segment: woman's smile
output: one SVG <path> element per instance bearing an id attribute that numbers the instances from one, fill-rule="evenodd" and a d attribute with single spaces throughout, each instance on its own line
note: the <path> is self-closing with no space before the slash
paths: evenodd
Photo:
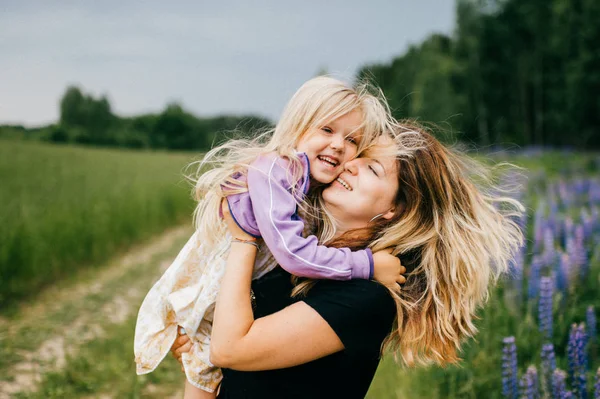
<path id="1" fill-rule="evenodd" d="M 335 185 L 344 189 L 348 191 L 352 191 L 353 189 L 351 185 L 345 180 L 340 176 L 335 180 L 334 185 Z"/>

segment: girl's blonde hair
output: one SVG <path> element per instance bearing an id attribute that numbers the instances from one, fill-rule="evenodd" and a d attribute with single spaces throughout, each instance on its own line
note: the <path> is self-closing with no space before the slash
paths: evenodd
<path id="1" fill-rule="evenodd" d="M 400 211 L 390 220 L 376 220 L 364 229 L 351 231 L 329 241 L 326 245 L 356 249 L 370 247 L 374 252 L 390 247 L 408 269 L 407 281 L 399 292 L 392 291 L 397 307 L 397 318 L 393 330 L 384 343 L 383 348 L 393 351 L 408 366 L 436 363 L 442 365 L 459 361 L 458 353 L 465 338 L 473 336 L 477 330 L 474 323 L 476 309 L 488 298 L 490 285 L 504 272 L 517 249 L 522 245 L 523 235 L 515 220 L 525 208 L 517 201 L 499 194 L 493 183 L 492 169 L 454 150 L 448 149 L 414 121 L 401 121 L 395 131 L 399 188 L 395 202 Z M 315 282 L 305 281 L 295 287 L 293 295 L 304 294 Z"/>
<path id="2" fill-rule="evenodd" d="M 359 128 L 361 139 L 358 146 L 359 153 L 369 146 L 386 128 L 390 121 L 389 110 L 380 90 L 374 92 L 367 83 L 361 83 L 353 88 L 339 80 L 329 77 L 321 76 L 309 80 L 300 87 L 286 106 L 276 127 L 263 133 L 252 139 L 231 140 L 209 151 L 200 162 L 192 163 L 196 168 L 196 173 L 188 177 L 194 184 L 193 194 L 198 203 L 194 213 L 194 223 L 201 242 L 209 247 L 215 244 L 224 235 L 224 225 L 220 223 L 219 210 L 220 203 L 224 195 L 223 188 L 227 189 L 227 195 L 248 191 L 246 185 L 235 178 L 237 174 L 245 174 L 253 161 L 259 156 L 274 152 L 290 161 L 289 175 L 290 186 L 295 187 L 304 174 L 301 162 L 295 151 L 298 141 L 313 128 L 319 128 L 329 122 L 355 110 L 361 111 L 362 123 Z"/>

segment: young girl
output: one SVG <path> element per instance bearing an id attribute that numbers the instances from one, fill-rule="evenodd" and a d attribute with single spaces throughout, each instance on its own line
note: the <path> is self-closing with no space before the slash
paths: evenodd
<path id="1" fill-rule="evenodd" d="M 181 358 L 187 378 L 185 397 L 212 397 L 222 377 L 220 370 L 212 365 L 208 358 L 215 301 L 231 240 L 257 246 L 260 250 L 253 277 L 257 279 L 278 265 L 292 274 L 302 277 L 342 280 L 375 278 L 387 285 L 395 281 L 400 265 L 397 258 L 383 251 L 372 254 L 369 249 L 357 251 L 319 246 L 315 236 L 303 237 L 304 223 L 298 215 L 299 208 L 309 210 L 303 200 L 310 187 L 331 183 L 344 169 L 344 164 L 370 145 L 387 127 L 389 114 L 383 102 L 362 88 L 356 90 L 333 78 L 319 77 L 307 81 L 292 97 L 273 133 L 251 141 L 231 141 L 209 152 L 201 163 L 201 168 L 209 164 L 214 167 L 200 176 L 196 182 L 196 198 L 199 202 L 195 212 L 196 231 L 163 276 L 152 288 L 141 305 L 136 326 L 134 348 L 137 374 L 152 372 L 168 352 L 177 336 L 178 325 L 183 327 L 193 342 L 193 348 Z M 229 236 L 220 216 L 220 205 L 225 197 L 231 214 L 240 228 L 256 239 L 250 241 Z"/>

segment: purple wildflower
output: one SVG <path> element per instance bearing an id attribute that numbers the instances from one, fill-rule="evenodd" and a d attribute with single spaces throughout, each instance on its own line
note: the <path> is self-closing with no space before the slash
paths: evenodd
<path id="1" fill-rule="evenodd" d="M 590 181 L 589 190 L 589 201 L 592 203 L 600 203 L 600 184 L 599 184 L 595 181 Z"/>
<path id="2" fill-rule="evenodd" d="M 557 289 L 563 293 L 563 297 L 565 297 L 570 287 L 571 265 L 569 256 L 565 253 L 562 253 L 559 259 L 556 269 L 556 285 Z"/>
<path id="3" fill-rule="evenodd" d="M 544 202 L 540 202 L 537 207 L 534 216 L 534 230 L 533 235 L 534 253 L 538 253 L 541 246 L 543 242 L 544 228 L 545 230 L 546 222 L 544 217 L 545 209 Z"/>
<path id="4" fill-rule="evenodd" d="M 514 258 L 510 263 L 510 267 L 509 271 L 513 288 L 514 288 L 515 296 L 517 303 L 521 302 L 522 295 L 524 263 L 525 252 L 525 247 L 521 247 L 516 253 Z"/>
<path id="5" fill-rule="evenodd" d="M 554 233 L 552 229 L 547 226 L 544 230 L 544 258 L 547 263 L 552 263 L 556 253 L 554 243 Z"/>
<path id="6" fill-rule="evenodd" d="M 566 241 L 567 237 L 572 236 L 574 229 L 574 224 L 573 220 L 570 216 L 566 216 L 564 221 L 563 232 L 563 246 L 565 246 L 566 248 L 567 243 Z"/>
<path id="7" fill-rule="evenodd" d="M 566 242 L 566 251 L 568 255 L 570 263 L 570 273 L 569 277 L 571 281 L 575 281 L 575 276 L 579 275 L 580 271 L 579 263 L 580 257 L 577 253 L 578 251 L 577 246 L 575 240 L 573 236 L 568 236 Z"/>
<path id="8" fill-rule="evenodd" d="M 544 386 L 545 391 L 549 393 L 552 392 L 552 377 L 556 369 L 556 362 L 553 344 L 549 343 L 542 346 L 541 356 L 542 362 L 541 366 L 542 372 L 542 382 Z"/>
<path id="9" fill-rule="evenodd" d="M 563 370 L 557 369 L 553 372 L 551 381 L 552 385 L 551 393 L 553 399 L 559 399 L 563 398 L 566 391 L 567 391 L 566 384 L 566 374 Z"/>
<path id="10" fill-rule="evenodd" d="M 528 399 L 536 399 L 538 395 L 538 380 L 537 369 L 532 365 L 528 367 L 526 373 L 522 377 L 520 381 L 521 393 L 521 398 Z"/>
<path id="11" fill-rule="evenodd" d="M 518 399 L 517 368 L 517 352 L 514 336 L 503 338 L 502 363 L 502 393 L 505 398 L 510 399 Z"/>
<path id="12" fill-rule="evenodd" d="M 575 227 L 574 239 L 571 245 L 571 250 L 569 254 L 573 260 L 577 267 L 577 270 L 581 278 L 584 278 L 587 274 L 589 270 L 589 265 L 587 251 L 584 244 L 584 237 L 583 228 L 580 224 Z"/>
<path id="13" fill-rule="evenodd" d="M 539 328 L 546 340 L 550 340 L 552 338 L 553 326 L 552 301 L 553 303 L 553 281 L 551 277 L 541 277 L 540 284 L 540 297 L 538 311 Z"/>
<path id="14" fill-rule="evenodd" d="M 539 292 L 540 282 L 540 277 L 542 265 L 542 260 L 540 256 L 534 256 L 531 263 L 529 280 L 528 283 L 528 296 L 530 300 L 536 298 Z"/>
<path id="15" fill-rule="evenodd" d="M 586 315 L 587 335 L 590 342 L 594 342 L 596 340 L 597 326 L 597 321 L 593 306 L 590 306 L 587 308 Z"/>
<path id="16" fill-rule="evenodd" d="M 585 399 L 586 393 L 586 378 L 587 360 L 585 352 L 586 341 L 585 326 L 582 324 L 579 325 L 573 324 L 570 332 L 567 350 L 569 376 L 572 385 L 577 396 Z"/>

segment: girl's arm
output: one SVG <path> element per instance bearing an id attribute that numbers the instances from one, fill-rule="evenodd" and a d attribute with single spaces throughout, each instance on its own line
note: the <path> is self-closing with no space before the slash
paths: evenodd
<path id="1" fill-rule="evenodd" d="M 289 182 L 288 161 L 272 155 L 260 157 L 248 170 L 248 188 L 256 223 L 263 239 L 274 257 L 283 269 L 296 276 L 320 279 L 345 280 L 354 279 L 373 279 L 375 263 L 370 249 L 352 251 L 347 248 L 334 248 L 320 245 L 316 236 L 303 237 L 304 222 L 297 216 L 297 204 L 294 197 L 289 191 Z M 387 253 L 377 253 L 377 268 L 382 267 L 382 274 L 388 277 L 389 270 L 394 271 L 389 279 L 394 283 L 399 274 L 400 260 Z M 387 285 L 388 281 L 382 281 Z"/>
<path id="2" fill-rule="evenodd" d="M 274 314 L 255 320 L 253 316 L 250 295 L 251 277 L 257 248 L 248 244 L 233 242 L 228 258 L 226 269 L 216 303 L 211 340 L 211 360 L 216 366 L 245 371 L 251 371 L 284 368 L 305 363 L 326 356 L 344 349 L 344 345 L 329 324 L 312 308 L 303 302 L 296 303 Z M 225 205 L 223 212 L 233 237 L 251 239 L 232 220 Z"/>

